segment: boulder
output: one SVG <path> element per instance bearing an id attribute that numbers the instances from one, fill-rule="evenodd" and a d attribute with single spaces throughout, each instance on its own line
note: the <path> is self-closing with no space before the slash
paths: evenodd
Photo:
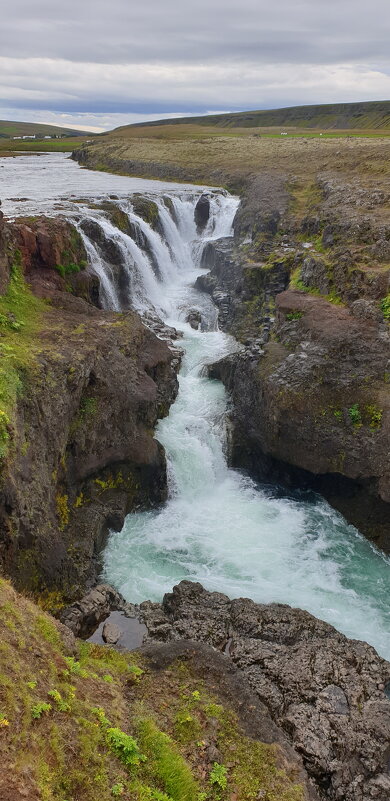
<path id="1" fill-rule="evenodd" d="M 117 644 L 122 634 L 121 629 L 115 623 L 106 622 L 103 627 L 102 633 L 102 637 L 105 643 L 112 646 Z"/>
<path id="2" fill-rule="evenodd" d="M 303 762 L 321 797 L 333 801 L 389 801 L 390 779 L 388 768 L 388 750 L 390 738 L 390 700 L 386 697 L 385 689 L 390 677 L 390 664 L 383 659 L 366 643 L 350 640 L 332 627 L 304 611 L 280 604 L 257 604 L 247 599 L 230 600 L 225 594 L 207 592 L 200 584 L 183 581 L 164 597 L 162 604 L 142 603 L 141 610 L 151 640 L 169 642 L 185 639 L 200 641 L 228 654 L 230 659 L 240 670 L 261 703 L 265 705 L 274 722 L 283 730 Z"/>

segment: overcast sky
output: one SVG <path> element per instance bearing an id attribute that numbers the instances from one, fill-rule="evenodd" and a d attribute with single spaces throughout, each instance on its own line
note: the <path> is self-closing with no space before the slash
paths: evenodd
<path id="1" fill-rule="evenodd" d="M 49 122 L 72 126 L 107 129 L 130 122 L 196 113 L 276 107 L 301 104 L 383 99 L 390 99 L 390 0 L 249 0 L 107 0 L 67 0 L 66 4 L 51 0 L 13 0 L 2 8 L 0 34 L 0 118 Z"/>

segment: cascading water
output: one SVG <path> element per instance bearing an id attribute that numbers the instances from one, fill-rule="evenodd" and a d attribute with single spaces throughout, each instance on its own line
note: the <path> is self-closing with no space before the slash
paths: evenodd
<path id="1" fill-rule="evenodd" d="M 219 192 L 211 195 L 211 216 L 202 237 L 197 236 L 193 209 L 200 193 L 195 187 L 163 184 L 81 170 L 76 164 L 55 154 L 34 161 L 30 156 L 6 160 L 2 174 L 3 208 L 7 214 L 68 213 L 82 231 L 90 262 L 100 279 L 102 305 L 119 310 L 129 304 L 141 310 L 156 313 L 185 333 L 180 343 L 186 351 L 179 378 L 179 394 L 167 417 L 159 423 L 156 435 L 165 447 L 168 461 L 170 496 L 163 509 L 129 515 L 121 532 L 111 534 L 104 556 L 104 576 L 131 601 L 158 600 L 182 578 L 201 581 L 207 588 L 222 591 L 231 596 L 248 596 L 259 602 L 278 601 L 301 607 L 330 622 L 350 636 L 370 642 L 383 655 L 390 658 L 388 593 L 390 560 L 374 548 L 323 501 L 312 496 L 286 497 L 227 467 L 225 456 L 225 420 L 227 400 L 222 384 L 204 377 L 203 366 L 237 347 L 231 338 L 217 330 L 215 309 L 209 297 L 196 291 L 192 286 L 199 269 L 201 251 L 207 240 L 229 235 L 238 200 Z M 139 233 L 135 240 L 121 232 L 98 210 L 89 208 L 89 199 L 95 205 L 116 191 L 117 201 Z M 159 207 L 159 225 L 155 232 L 132 211 L 131 192 L 149 193 Z M 82 228 L 86 218 L 95 221 L 104 239 L 113 245 L 121 264 L 113 264 Z M 192 307 L 202 312 L 202 330 L 195 331 L 184 320 Z M 73 202 L 76 197 L 87 198 L 83 204 Z"/>
<path id="2" fill-rule="evenodd" d="M 221 194 L 212 197 L 210 220 L 201 237 L 197 236 L 194 221 L 195 198 L 174 198 L 174 216 L 170 214 L 163 201 L 159 202 L 160 234 L 154 232 L 142 221 L 141 230 L 160 267 L 159 296 L 149 294 L 146 280 L 143 289 L 143 303 L 153 305 L 167 323 L 184 332 L 182 344 L 185 354 L 179 378 L 179 395 L 168 417 L 159 423 L 156 435 L 165 447 L 169 470 L 170 497 L 163 509 L 128 515 L 122 532 L 112 533 L 104 555 L 104 575 L 128 600 L 139 602 L 147 598 L 157 600 L 183 578 L 199 581 L 207 588 L 222 591 L 233 597 L 244 595 L 261 602 L 284 602 L 307 609 L 317 616 L 330 622 L 350 636 L 369 641 L 384 655 L 390 655 L 388 639 L 389 619 L 387 600 L 389 560 L 376 550 L 321 499 L 282 497 L 227 466 L 225 455 L 225 420 L 227 399 L 222 385 L 205 377 L 203 367 L 235 349 L 235 341 L 215 328 L 216 314 L 210 298 L 196 291 L 191 285 L 200 271 L 199 262 L 202 249 L 208 240 L 230 235 L 237 200 Z M 195 307 L 201 312 L 204 330 L 193 330 L 185 320 L 188 309 Z"/>

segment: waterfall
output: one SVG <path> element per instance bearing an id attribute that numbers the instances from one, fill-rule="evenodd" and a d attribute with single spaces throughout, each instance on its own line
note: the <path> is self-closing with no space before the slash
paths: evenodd
<path id="1" fill-rule="evenodd" d="M 104 576 L 130 601 L 157 600 L 183 578 L 201 582 L 208 589 L 224 592 L 233 597 L 244 595 L 260 602 L 279 601 L 304 608 L 353 637 L 370 641 L 382 655 L 389 657 L 388 558 L 379 552 L 322 499 L 304 495 L 283 497 L 269 487 L 263 487 L 227 465 L 225 458 L 227 397 L 221 383 L 207 379 L 203 367 L 237 348 L 235 340 L 218 330 L 216 309 L 209 296 L 194 289 L 195 278 L 201 273 L 201 253 L 208 242 L 232 235 L 232 224 L 239 200 L 223 192 L 209 192 L 209 218 L 200 234 L 195 223 L 195 207 L 201 193 L 177 193 L 146 196 L 157 206 L 158 216 L 152 227 L 136 213 L 131 197 L 117 203 L 129 222 L 129 233 L 117 228 L 103 212 L 83 209 L 83 219 L 78 221 L 92 267 L 100 277 L 102 306 L 117 309 L 133 308 L 143 313 L 146 325 L 157 316 L 183 333 L 180 343 L 185 353 L 179 377 L 179 394 L 167 417 L 158 424 L 156 436 L 166 449 L 170 497 L 162 509 L 128 515 L 122 532 L 111 534 L 104 556 Z M 193 330 L 185 317 L 195 308 L 203 320 L 200 330 Z"/>
<path id="2" fill-rule="evenodd" d="M 104 213 L 84 213 L 82 220 L 75 220 L 86 247 L 91 267 L 99 277 L 101 285 L 101 306 L 118 310 L 133 308 L 141 313 L 152 311 L 164 318 L 175 316 L 180 290 L 192 282 L 201 271 L 199 267 L 202 252 L 206 243 L 212 239 L 231 235 L 234 216 L 238 206 L 237 198 L 225 195 L 213 195 L 210 204 L 210 218 L 203 233 L 197 233 L 193 211 L 200 195 L 182 197 L 175 195 L 170 198 L 170 210 L 163 199 L 154 195 L 149 198 L 158 208 L 158 224 L 155 229 L 134 211 L 131 199 L 119 202 L 118 206 L 127 216 L 135 235 L 131 235 L 115 226 Z M 106 252 L 111 250 L 114 254 L 114 264 Z M 88 223 L 93 224 L 93 234 L 88 229 Z"/>

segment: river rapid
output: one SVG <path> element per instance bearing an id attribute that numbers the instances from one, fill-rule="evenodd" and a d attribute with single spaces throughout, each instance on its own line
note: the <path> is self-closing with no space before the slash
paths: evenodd
<path id="1" fill-rule="evenodd" d="M 113 585 L 130 601 L 161 600 L 163 594 L 183 578 L 201 582 L 207 589 L 222 591 L 231 597 L 246 596 L 258 602 L 281 602 L 304 608 L 351 637 L 368 641 L 385 657 L 390 658 L 390 617 L 388 608 L 390 560 L 370 544 L 320 497 L 304 493 L 286 494 L 277 487 L 260 485 L 245 474 L 228 467 L 226 457 L 226 427 L 228 399 L 221 383 L 207 378 L 204 367 L 239 347 L 232 338 L 218 330 L 217 313 L 210 298 L 194 289 L 195 277 L 202 272 L 200 261 L 203 246 L 210 240 L 231 235 L 238 199 L 211 189 L 211 217 L 201 236 L 196 229 L 193 210 L 202 190 L 198 187 L 108 175 L 84 170 L 61 154 L 46 154 L 36 158 L 31 156 L 0 160 L 0 195 L 5 215 L 63 214 L 73 219 L 84 239 L 91 267 L 100 276 L 102 305 L 116 310 L 131 306 L 143 314 L 156 315 L 184 334 L 178 343 L 185 353 L 179 377 L 179 394 L 167 417 L 159 423 L 155 436 L 165 446 L 169 473 L 169 499 L 161 509 L 129 515 L 121 532 L 111 534 L 104 555 L 104 579 Z M 122 255 L 121 270 L 127 281 L 127 299 L 125 304 L 118 294 L 118 275 L 87 232 L 86 219 L 96 222 L 107 241 L 114 242 Z M 116 228 L 103 211 L 92 207 L 111 196 L 139 231 L 135 239 Z M 136 192 L 158 203 L 159 221 L 155 231 L 135 214 L 131 200 Z M 196 309 L 202 317 L 201 330 L 193 330 L 186 320 L 189 309 Z"/>

